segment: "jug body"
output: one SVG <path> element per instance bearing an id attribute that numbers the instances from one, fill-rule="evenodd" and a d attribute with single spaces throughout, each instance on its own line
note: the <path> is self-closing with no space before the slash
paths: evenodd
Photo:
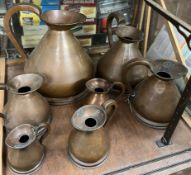
<path id="1" fill-rule="evenodd" d="M 74 163 L 75 163 L 80 166 L 85 167 L 91 167 L 96 166 L 100 164 L 107 158 L 110 145 L 108 134 L 105 127 L 104 126 L 111 116 L 116 108 L 116 102 L 113 100 L 109 100 L 104 103 L 104 106 L 106 107 L 94 105 L 86 105 L 80 108 L 76 111 L 72 117 L 71 122 L 72 120 L 72 125 L 74 128 L 70 134 L 68 144 L 68 148 L 69 154 Z M 106 112 L 111 115 L 106 114 Z"/>
<path id="2" fill-rule="evenodd" d="M 169 60 L 161 59 L 159 60 L 150 61 L 147 66 L 150 67 L 151 71 L 153 74 L 145 80 L 138 84 L 135 88 L 132 99 L 131 106 L 132 112 L 134 112 L 138 118 L 144 123 L 149 126 L 155 128 L 165 128 L 168 124 L 172 118 L 179 101 L 180 97 L 180 93 L 173 79 L 181 78 L 179 77 L 186 75 L 187 70 L 182 64 Z M 147 63 L 144 60 L 142 63 L 138 61 L 127 65 L 130 66 L 134 64 L 138 65 Z"/>
<path id="3" fill-rule="evenodd" d="M 47 123 L 43 123 L 38 126 L 34 126 L 29 124 L 23 124 L 18 126 L 11 131 L 7 136 L 5 140 L 5 142 L 7 146 L 7 159 L 9 168 L 15 173 L 22 174 L 28 174 L 33 173 L 33 172 L 38 170 L 43 161 L 44 157 L 45 154 L 43 145 L 41 144 L 39 139 L 40 139 L 49 128 L 49 126 Z"/>
<path id="4" fill-rule="evenodd" d="M 5 105 L 3 112 L 5 116 L 5 125 L 7 132 L 8 132 L 17 126 L 24 123 L 29 123 L 34 125 L 38 125 L 41 123 L 46 122 L 50 123 L 51 119 L 51 116 L 49 107 L 48 103 L 45 98 L 40 95 L 36 90 L 42 85 L 43 81 L 43 77 L 37 74 L 21 74 L 8 81 L 7 87 L 9 94 L 10 97 Z"/>
<path id="5" fill-rule="evenodd" d="M 24 69 L 25 73 L 37 73 L 41 74 L 46 77 L 46 81 L 43 84 L 39 91 L 45 96 L 52 98 L 65 98 L 74 96 L 83 91 L 85 86 L 86 81 L 94 76 L 94 66 L 92 61 L 88 55 L 81 46 L 79 42 L 70 30 L 73 27 L 84 22 L 86 18 L 85 16 L 79 13 L 75 12 L 56 10 L 47 11 L 41 15 L 41 11 L 34 5 L 29 5 L 24 4 L 20 5 L 15 5 L 9 10 L 5 16 L 5 20 L 4 25 L 6 29 L 8 36 L 21 55 L 27 59 Z M 24 50 L 16 40 L 15 36 L 12 33 L 9 24 L 12 15 L 17 12 L 22 10 L 31 11 L 35 13 L 48 25 L 49 29 L 43 37 L 38 45 L 28 57 Z"/>
<path id="6" fill-rule="evenodd" d="M 108 32 L 108 36 L 111 49 L 102 57 L 98 63 L 98 75 L 102 77 L 111 81 L 117 81 L 122 82 L 122 73 L 123 65 L 127 62 L 134 59 L 142 59 L 143 57 L 139 49 L 138 48 L 138 42 L 142 40 L 142 33 L 134 27 L 132 26 L 127 26 L 124 24 L 120 24 L 117 28 L 116 33 L 120 40 L 113 44 L 112 43 L 112 39 L 110 29 L 112 21 L 115 17 L 116 19 L 120 18 L 115 14 L 117 13 L 111 13 L 108 18 L 108 27 L 107 25 Z M 136 66 L 127 71 L 131 74 L 127 80 L 123 82 L 126 84 L 130 83 L 134 85 L 136 84 L 139 79 L 143 79 L 147 74 L 147 69 L 143 66 Z M 137 70 L 139 70 L 139 73 L 137 73 Z"/>

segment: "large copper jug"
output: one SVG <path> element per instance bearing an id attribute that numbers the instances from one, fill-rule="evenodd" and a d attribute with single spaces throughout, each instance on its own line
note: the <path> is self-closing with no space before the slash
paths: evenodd
<path id="1" fill-rule="evenodd" d="M 72 121 L 72 125 L 74 128 L 70 134 L 69 139 L 69 144 L 68 146 L 69 154 L 72 160 L 78 165 L 86 167 L 91 167 L 96 166 L 100 164 L 107 158 L 109 151 L 110 147 L 110 143 L 106 127 L 105 127 L 109 120 L 111 120 L 112 115 L 116 108 L 116 103 L 115 101 L 110 99 L 105 102 L 102 106 L 94 105 L 86 105 L 78 109 L 73 115 L 71 121 Z"/>
<path id="2" fill-rule="evenodd" d="M 43 77 L 38 74 L 30 73 L 32 74 L 24 74 L 18 75 L 9 80 L 7 84 L 0 85 L 0 89 L 4 89 L 8 90 L 9 96 L 8 100 L 4 107 L 3 111 L 5 119 L 5 123 L 6 131 L 8 132 L 14 128 L 21 124 L 26 123 L 34 125 L 38 125 L 41 123 L 46 122 L 50 123 L 51 121 L 51 114 L 50 110 L 49 105 L 46 99 L 40 94 L 37 91 L 41 86 L 43 82 Z"/>
<path id="3" fill-rule="evenodd" d="M 94 73 L 94 69 L 92 61 L 86 52 L 84 51 L 79 42 L 70 30 L 73 27 L 84 22 L 87 18 L 82 14 L 68 11 L 56 10 L 47 11 L 41 15 L 41 10 L 37 6 L 25 4 L 20 4 L 12 7 L 8 10 L 4 18 L 4 25 L 7 35 L 14 45 L 22 57 L 28 58 L 24 67 L 24 71 L 28 73 L 39 73 L 46 77 L 46 81 L 40 89 L 39 91 L 44 95 L 48 97 L 57 98 L 64 98 L 74 96 L 83 91 L 85 87 L 85 82 L 89 79 L 93 77 Z M 49 29 L 43 37 L 38 45 L 28 57 L 25 52 L 21 45 L 16 39 L 11 30 L 10 24 L 10 20 L 13 14 L 20 11 L 30 11 L 36 14 L 48 25 Z"/>
<path id="4" fill-rule="evenodd" d="M 180 98 L 180 93 L 178 89 L 174 80 L 182 77 L 186 75 L 187 71 L 186 67 L 181 64 L 170 60 L 160 59 L 159 60 L 155 60 L 147 62 L 145 60 L 128 63 L 123 66 L 127 69 L 132 66 L 137 65 L 144 65 L 150 68 L 150 69 L 153 74 L 149 77 L 141 82 L 135 87 L 134 94 L 132 94 L 131 105 L 132 112 L 137 116 L 137 118 L 147 125 L 154 128 L 164 128 L 167 126 L 173 115 Z"/>
<path id="5" fill-rule="evenodd" d="M 7 156 L 8 166 L 13 173 L 16 174 L 31 174 L 38 170 L 41 166 L 45 157 L 45 149 L 43 145 L 40 142 L 41 137 L 49 130 L 49 126 L 47 123 L 43 123 L 37 126 L 34 126 L 30 124 L 22 124 L 13 129 L 7 136 L 5 140 L 5 142 L 7 146 Z"/>
<path id="6" fill-rule="evenodd" d="M 103 78 L 107 79 L 111 81 L 116 81 L 121 82 L 122 80 L 122 75 L 121 77 L 122 69 L 123 65 L 127 62 L 136 58 L 137 59 L 142 59 L 143 57 L 141 53 L 138 48 L 138 42 L 142 40 L 142 36 L 143 36 L 142 32 L 132 26 L 125 26 L 123 17 L 117 13 L 112 13 L 108 16 L 107 23 L 107 30 L 108 34 L 109 44 L 111 48 L 100 60 L 98 63 L 98 74 Z M 138 66 L 132 67 L 128 70 L 128 74 L 130 78 L 128 79 L 128 83 L 130 83 L 134 86 L 136 84 L 147 76 L 147 70 L 145 66 L 139 65 Z M 113 19 L 117 20 L 119 24 L 115 33 L 116 33 L 119 39 L 120 40 L 113 44 L 112 37 L 112 33 L 111 26 Z"/>

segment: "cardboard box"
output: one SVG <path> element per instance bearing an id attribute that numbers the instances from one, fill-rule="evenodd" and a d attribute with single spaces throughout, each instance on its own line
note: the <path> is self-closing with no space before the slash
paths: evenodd
<path id="1" fill-rule="evenodd" d="M 91 37 L 89 38 L 79 38 L 80 43 L 82 47 L 85 47 L 92 46 L 92 38 Z"/>
<path id="2" fill-rule="evenodd" d="M 96 18 L 96 12 L 97 14 L 96 10 L 96 7 L 91 7 L 93 6 L 89 7 L 91 6 L 87 7 L 89 6 L 81 6 L 80 9 L 80 13 L 84 14 L 87 18 Z"/>
<path id="3" fill-rule="evenodd" d="M 42 0 L 41 3 L 42 6 L 53 6 L 51 5 L 55 6 L 59 6 L 60 4 L 60 0 Z"/>
<path id="4" fill-rule="evenodd" d="M 20 17 L 19 18 L 20 24 L 21 26 L 28 25 L 39 25 L 40 23 L 40 18 L 35 14 L 31 12 L 25 11 L 21 11 L 20 13 Z"/>
<path id="5" fill-rule="evenodd" d="M 41 5 L 41 0 L 20 0 L 20 3 L 31 3 L 36 5 L 39 6 Z"/>

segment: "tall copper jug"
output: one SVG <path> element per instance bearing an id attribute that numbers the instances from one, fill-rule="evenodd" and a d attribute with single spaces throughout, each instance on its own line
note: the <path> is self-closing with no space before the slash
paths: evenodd
<path id="1" fill-rule="evenodd" d="M 41 137 L 48 131 L 49 127 L 50 126 L 46 123 L 42 123 L 41 125 L 35 126 L 28 124 L 23 124 L 18 126 L 12 130 L 11 131 L 7 136 L 5 140 L 8 149 L 7 150 L 7 157 L 8 165 L 11 171 L 15 174 L 31 174 L 38 170 L 41 166 L 45 157 L 45 151 L 44 147 L 40 142 Z"/>
<path id="2" fill-rule="evenodd" d="M 51 10 L 46 12 L 41 15 L 41 10 L 37 6 L 25 4 L 20 4 L 12 7 L 8 10 L 4 18 L 4 25 L 7 35 L 14 45 L 22 57 L 28 58 L 24 67 L 24 71 L 28 73 L 39 73 L 48 78 L 39 91 L 44 95 L 48 97 L 55 98 L 63 98 L 70 97 L 74 96 L 83 91 L 85 86 L 85 82 L 89 79 L 93 77 L 94 73 L 94 67 L 92 61 L 86 52 L 84 51 L 79 42 L 70 30 L 73 27 L 84 22 L 87 18 L 82 14 L 74 12 L 59 10 Z M 21 44 L 17 41 L 15 36 L 14 36 L 10 26 L 10 21 L 13 14 L 20 11 L 30 11 L 36 14 L 48 25 L 49 29 L 43 37 L 38 45 L 29 56 L 25 52 Z"/>
<path id="3" fill-rule="evenodd" d="M 72 121 L 72 125 L 74 128 L 70 134 L 69 139 L 69 143 L 68 147 L 69 151 L 69 154 L 72 160 L 78 165 L 85 167 L 91 167 L 96 166 L 102 163 L 107 157 L 109 152 L 110 146 L 109 138 L 108 135 L 106 127 L 105 127 L 109 120 L 111 119 L 112 115 L 116 108 L 116 103 L 115 101 L 110 99 L 105 102 L 102 106 L 94 105 L 86 105 L 78 109 L 73 115 L 71 121 Z"/>
<path id="4" fill-rule="evenodd" d="M 127 26 L 124 24 L 124 20 L 123 16 L 122 16 L 117 13 L 112 13 L 108 16 L 107 23 L 107 30 L 108 34 L 109 44 L 111 48 L 100 60 L 98 63 L 98 68 L 97 68 L 99 76 L 100 76 L 111 81 L 117 81 L 121 82 L 122 80 L 122 75 L 121 77 L 122 69 L 123 65 L 130 60 L 137 59 L 142 59 L 143 57 L 141 53 L 138 48 L 138 42 L 142 40 L 142 36 L 143 36 L 142 32 L 132 26 Z M 145 66 L 141 66 L 139 65 L 134 67 L 133 67 L 128 70 L 128 75 L 132 75 L 127 81 L 133 85 L 133 86 L 143 79 L 147 76 L 147 70 Z M 119 24 L 115 33 L 116 33 L 119 39 L 120 40 L 113 44 L 112 37 L 111 25 L 114 18 L 118 21 L 118 25 Z"/>
<path id="5" fill-rule="evenodd" d="M 18 75 L 9 80 L 7 84 L 1 84 L 0 89 L 4 89 L 8 90 L 9 96 L 8 100 L 4 107 L 3 111 L 5 119 L 5 123 L 6 131 L 8 132 L 19 125 L 24 123 L 28 123 L 34 125 L 38 125 L 41 123 L 46 122 L 50 123 L 51 121 L 51 114 L 50 110 L 49 105 L 46 99 L 40 94 L 37 91 L 41 86 L 43 82 L 43 78 L 41 75 L 32 73 L 30 74 L 24 74 Z"/>
<path id="6" fill-rule="evenodd" d="M 134 94 L 132 94 L 131 105 L 132 112 L 137 116 L 137 118 L 147 125 L 154 128 L 165 128 L 168 124 L 172 117 L 180 98 L 180 93 L 174 81 L 174 80 L 182 77 L 186 75 L 187 71 L 186 67 L 179 63 L 171 60 L 159 59 L 160 60 L 155 60 L 147 62 L 145 60 L 128 63 L 123 66 L 127 69 L 132 66 L 137 65 L 145 65 L 150 69 L 153 74 L 149 77 L 141 82 L 135 87 Z"/>

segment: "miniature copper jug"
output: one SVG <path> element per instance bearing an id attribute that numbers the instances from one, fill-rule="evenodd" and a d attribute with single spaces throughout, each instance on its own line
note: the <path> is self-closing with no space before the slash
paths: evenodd
<path id="1" fill-rule="evenodd" d="M 71 120 L 73 128 L 74 127 L 75 128 L 71 133 L 69 137 L 69 154 L 74 163 L 83 167 L 91 167 L 96 166 L 100 164 L 107 158 L 110 147 L 110 144 L 108 134 L 105 127 L 107 121 L 107 124 L 110 119 L 111 119 L 112 115 L 116 108 L 116 102 L 113 100 L 107 100 L 102 106 L 92 105 L 86 105 L 78 109 L 73 115 Z"/>
<path id="2" fill-rule="evenodd" d="M 23 124 L 18 126 L 11 131 L 7 136 L 5 140 L 8 149 L 7 150 L 7 157 L 8 165 L 10 169 L 13 173 L 20 174 L 30 174 L 39 169 L 42 164 L 43 160 L 44 160 L 45 154 L 44 146 L 40 143 L 40 139 L 45 133 L 49 129 L 49 125 L 47 123 L 43 123 L 38 126 L 34 126 L 29 124 Z"/>
<path id="3" fill-rule="evenodd" d="M 125 91 L 125 86 L 120 82 L 115 82 L 113 83 L 101 78 L 95 78 L 88 80 L 86 83 L 86 87 L 90 92 L 89 96 L 85 99 L 85 103 L 83 104 L 91 104 L 100 105 L 100 107 L 103 103 L 111 98 L 109 94 L 109 93 L 114 86 L 117 88 L 117 86 L 120 90 L 121 91 L 117 97 L 115 97 L 116 102 L 117 101 L 121 98 Z"/>
<path id="4" fill-rule="evenodd" d="M 111 48 L 100 60 L 98 63 L 98 74 L 99 76 L 108 80 L 113 81 L 122 82 L 122 68 L 124 64 L 128 61 L 136 58 L 137 59 L 142 59 L 143 57 L 141 53 L 138 48 L 138 42 L 142 40 L 143 35 L 141 31 L 132 26 L 129 26 L 125 25 L 123 16 L 122 16 L 117 13 L 112 13 L 108 16 L 107 23 L 107 30 L 108 34 L 109 44 Z M 143 79 L 147 76 L 147 69 L 146 67 L 141 65 L 136 65 L 138 66 L 132 67 L 128 70 L 129 77 L 127 81 L 133 85 L 133 86 Z M 114 18 L 118 21 L 118 25 L 119 24 L 115 33 L 116 33 L 119 39 L 120 40 L 113 44 L 112 38 L 112 34 L 111 25 Z"/>
<path id="5" fill-rule="evenodd" d="M 33 5 L 23 4 L 15 5 L 8 10 L 4 18 L 4 27 L 8 37 L 11 41 L 22 57 L 27 58 L 24 70 L 27 73 L 36 73 L 43 74 L 43 76 L 47 77 L 47 81 L 43 83 L 43 86 L 39 90 L 43 95 L 48 97 L 55 98 L 61 98 L 72 97 L 83 91 L 85 87 L 85 82 L 89 79 L 93 77 L 94 73 L 94 68 L 93 63 L 88 54 L 84 51 L 79 42 L 70 30 L 73 27 L 84 22 L 87 18 L 82 14 L 75 12 L 59 10 L 51 10 L 46 12 L 41 15 L 41 10 L 37 6 Z M 32 52 L 28 57 L 22 47 L 16 39 L 11 30 L 10 25 L 10 20 L 13 14 L 20 11 L 30 11 L 36 14 L 48 25 L 49 29 L 41 40 L 39 44 Z"/>
<path id="6" fill-rule="evenodd" d="M 173 80 L 180 78 L 186 75 L 187 71 L 186 67 L 179 63 L 174 61 L 163 59 L 155 60 L 148 62 L 144 60 L 129 63 L 124 66 L 124 69 L 127 69 L 132 66 L 137 65 L 145 65 L 150 69 L 153 74 L 149 77 L 143 81 L 138 84 L 135 88 L 134 93 L 131 100 L 131 107 L 132 111 L 137 117 L 141 121 L 147 125 L 154 128 L 165 128 L 168 124 L 172 117 L 180 98 L 180 93 L 174 81 Z"/>
<path id="7" fill-rule="evenodd" d="M 7 89 L 10 94 L 9 95 L 8 101 L 5 106 L 3 111 L 5 119 L 5 126 L 8 132 L 12 129 L 19 125 L 23 123 L 29 123 L 34 125 L 38 125 L 41 123 L 46 122 L 50 123 L 51 120 L 51 116 L 49 107 L 48 103 L 44 97 L 40 95 L 37 91 L 41 86 L 43 82 L 43 78 L 41 75 L 37 74 L 22 74 L 16 76 L 10 80 L 8 82 L 6 85 L 1 85 L 3 89 Z"/>

